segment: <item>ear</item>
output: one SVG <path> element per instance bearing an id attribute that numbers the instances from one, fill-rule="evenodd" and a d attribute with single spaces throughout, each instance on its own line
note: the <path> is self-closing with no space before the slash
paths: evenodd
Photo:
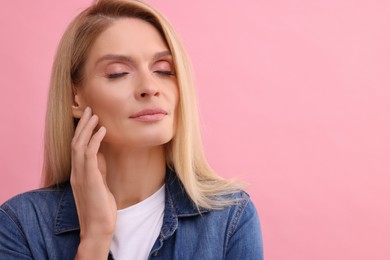
<path id="1" fill-rule="evenodd" d="M 73 96 L 72 113 L 74 118 L 76 118 L 80 119 L 86 107 L 85 102 L 82 95 L 78 89 L 78 87 L 72 87 L 73 91 Z"/>

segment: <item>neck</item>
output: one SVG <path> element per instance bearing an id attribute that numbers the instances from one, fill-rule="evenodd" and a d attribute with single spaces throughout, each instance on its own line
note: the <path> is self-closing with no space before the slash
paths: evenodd
<path id="1" fill-rule="evenodd" d="M 117 207 L 119 209 L 125 208 L 140 202 L 147 198 L 157 191 L 164 183 L 166 167 L 164 147 L 160 146 L 144 148 L 120 148 L 109 146 L 108 144 L 102 143 L 99 151 L 103 154 L 106 162 L 107 172 L 107 184 L 116 201 Z"/>

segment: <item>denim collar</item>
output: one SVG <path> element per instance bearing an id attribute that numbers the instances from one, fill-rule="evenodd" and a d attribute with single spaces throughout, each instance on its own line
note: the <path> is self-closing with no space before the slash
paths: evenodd
<path id="1" fill-rule="evenodd" d="M 198 209 L 186 193 L 184 188 L 174 171 L 167 167 L 165 182 L 165 196 L 166 194 L 163 226 L 161 232 L 161 236 L 166 238 L 173 234 L 177 227 L 178 223 L 178 218 L 195 216 L 200 214 L 208 212 L 208 210 L 203 208 Z M 59 186 L 65 189 L 60 200 L 56 215 L 54 231 L 56 235 L 68 232 L 80 230 L 77 212 L 72 190 L 69 181 L 63 185 Z"/>

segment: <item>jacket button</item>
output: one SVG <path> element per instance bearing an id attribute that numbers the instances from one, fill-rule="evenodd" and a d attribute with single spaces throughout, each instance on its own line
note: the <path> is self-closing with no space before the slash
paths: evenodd
<path id="1" fill-rule="evenodd" d="M 155 257 L 158 255 L 158 251 L 157 251 L 153 253 L 153 257 L 154 255 Z"/>

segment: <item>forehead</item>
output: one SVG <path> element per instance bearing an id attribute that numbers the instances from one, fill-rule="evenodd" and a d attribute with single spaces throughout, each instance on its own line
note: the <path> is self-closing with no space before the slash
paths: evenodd
<path id="1" fill-rule="evenodd" d="M 112 54 L 117 54 L 130 56 L 136 59 L 146 59 L 152 57 L 155 53 L 167 50 L 169 50 L 165 42 L 156 28 L 148 22 L 135 18 L 122 18 L 114 21 L 112 25 L 111 25 L 98 36 L 90 50 L 88 61 L 94 62 L 102 56 Z"/>

